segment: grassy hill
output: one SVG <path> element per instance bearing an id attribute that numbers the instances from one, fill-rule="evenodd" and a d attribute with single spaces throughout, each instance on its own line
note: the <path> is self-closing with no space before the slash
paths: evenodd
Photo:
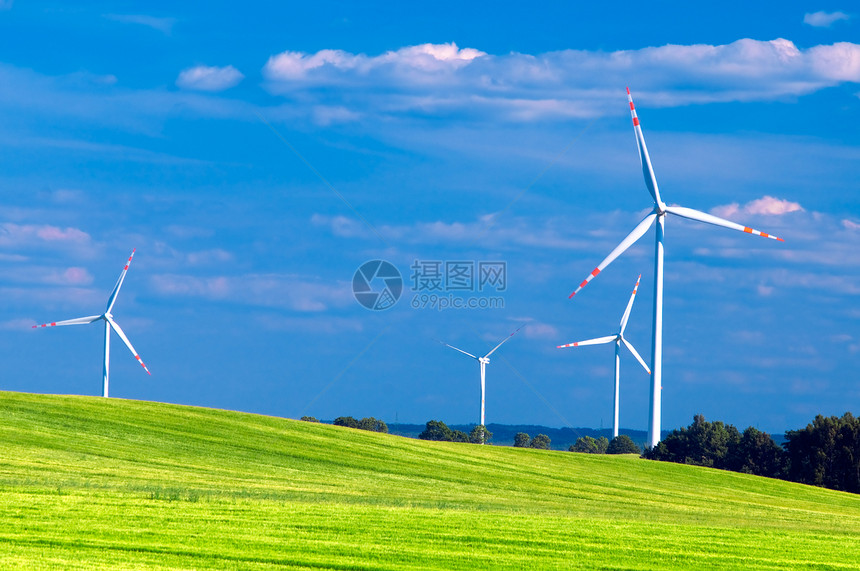
<path id="1" fill-rule="evenodd" d="M 860 567 L 860 496 L 721 471 L 620 457 L 421 441 L 319 424 L 215 410 L 101 398 L 0 393 L 0 568 L 125 569 L 322 569 L 497 569 L 663 569 L 672 568 L 835 569 Z"/>

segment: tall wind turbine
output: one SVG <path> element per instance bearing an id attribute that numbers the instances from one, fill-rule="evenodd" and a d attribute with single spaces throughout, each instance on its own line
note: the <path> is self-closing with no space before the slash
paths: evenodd
<path id="1" fill-rule="evenodd" d="M 631 114 L 645 182 L 654 203 L 653 209 L 624 239 L 586 278 L 569 297 L 571 298 L 636 241 L 656 222 L 655 253 L 654 303 L 652 349 L 652 384 L 650 394 L 649 435 L 649 446 L 656 446 L 660 439 L 662 372 L 662 326 L 663 304 L 663 270 L 665 218 L 667 213 L 689 219 L 781 241 L 778 237 L 696 210 L 680 206 L 668 206 L 662 201 L 637 114 L 628 87 L 627 91 Z"/>
<path id="2" fill-rule="evenodd" d="M 620 323 L 619 331 L 614 335 L 591 339 L 558 346 L 557 348 L 577 347 L 579 346 L 603 344 L 615 341 L 615 373 L 614 396 L 614 408 L 613 439 L 619 435 L 619 393 L 620 347 L 622 342 L 650 375 L 651 371 L 642 358 L 632 345 L 624 336 L 624 334 L 641 278 L 640 274 L 635 285 Z"/>
<path id="3" fill-rule="evenodd" d="M 109 397 L 109 367 L 110 345 L 110 334 L 111 328 L 115 331 L 147 373 L 151 374 L 130 342 L 118 324 L 114 321 L 111 311 L 116 301 L 117 296 L 121 287 L 136 249 L 133 250 L 118 279 L 114 288 L 109 297 L 105 312 L 99 315 L 84 317 L 38 325 L 34 325 L 33 328 L 41 328 L 68 325 L 80 325 L 92 323 L 101 320 L 105 322 L 103 379 L 103 397 Z"/>
<path id="4" fill-rule="evenodd" d="M 482 357 L 478 357 L 472 354 L 440 341 L 444 345 L 468 356 L 478 361 L 480 365 L 481 399 L 480 420 L 481 426 L 485 426 L 485 374 L 486 366 L 490 361 L 489 357 L 493 353 L 519 331 L 522 327 L 521 325 L 520 327 L 500 342 L 495 347 Z"/>

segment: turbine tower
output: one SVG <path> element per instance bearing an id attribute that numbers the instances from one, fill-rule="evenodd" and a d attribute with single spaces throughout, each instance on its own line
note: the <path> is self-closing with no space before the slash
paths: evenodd
<path id="1" fill-rule="evenodd" d="M 80 325 L 92 323 L 101 320 L 105 322 L 103 377 L 103 397 L 109 397 L 109 367 L 110 345 L 110 330 L 114 330 L 148 374 L 151 374 L 123 331 L 113 318 L 111 311 L 116 301 L 117 296 L 121 287 L 136 249 L 133 250 L 118 279 L 114 288 L 109 297 L 105 312 L 99 315 L 84 317 L 32 326 L 34 328 L 41 328 L 68 325 Z"/>
<path id="2" fill-rule="evenodd" d="M 480 425 L 485 427 L 485 374 L 486 366 L 490 361 L 489 357 L 493 353 L 519 331 L 523 327 L 521 326 L 495 346 L 495 347 L 482 357 L 479 357 L 448 344 L 440 341 L 444 345 L 468 356 L 478 361 L 480 365 L 481 399 L 480 418 Z"/>
<path id="3" fill-rule="evenodd" d="M 614 408 L 613 439 L 619 435 L 619 407 L 620 377 L 620 347 L 622 342 L 650 375 L 651 371 L 642 358 L 632 345 L 624 336 L 624 334 L 641 278 L 640 274 L 635 285 L 620 323 L 619 331 L 614 335 L 591 339 L 558 346 L 556 348 L 563 348 L 602 344 L 615 341 L 615 372 L 614 395 Z"/>
<path id="4" fill-rule="evenodd" d="M 650 394 L 649 435 L 648 443 L 651 447 L 656 446 L 660 439 L 661 414 L 662 366 L 663 271 L 665 218 L 667 213 L 693 220 L 744 232 L 780 241 L 785 241 L 780 238 L 700 211 L 680 206 L 668 206 L 662 200 L 637 114 L 628 87 L 627 94 L 645 183 L 654 203 L 653 209 L 624 239 L 586 278 L 568 298 L 571 298 L 636 241 L 656 222 L 655 251 L 654 305 L 652 339 L 652 382 Z"/>

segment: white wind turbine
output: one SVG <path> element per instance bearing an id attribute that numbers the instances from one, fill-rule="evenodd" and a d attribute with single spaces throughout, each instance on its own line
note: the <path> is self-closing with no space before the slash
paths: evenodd
<path id="1" fill-rule="evenodd" d="M 111 328 L 115 331 L 147 373 L 151 374 L 120 327 L 114 320 L 111 312 L 136 249 L 134 249 L 131 254 L 120 275 L 112 292 L 109 297 L 105 312 L 99 315 L 84 317 L 38 325 L 34 325 L 33 328 L 39 328 L 68 325 L 80 325 L 92 323 L 102 319 L 105 323 L 104 352 L 103 377 L 103 396 L 108 398 L 109 378 L 110 334 Z"/>
<path id="2" fill-rule="evenodd" d="M 482 357 L 479 357 L 448 344 L 440 341 L 444 345 L 468 356 L 478 361 L 480 365 L 481 399 L 480 420 L 481 426 L 485 426 L 485 374 L 486 366 L 490 361 L 489 357 L 493 353 L 519 331 L 523 327 L 521 326 L 495 346 L 495 347 Z"/>
<path id="3" fill-rule="evenodd" d="M 651 371 L 642 358 L 632 345 L 624 336 L 624 334 L 641 278 L 640 274 L 635 285 L 620 323 L 619 331 L 614 335 L 591 339 L 558 346 L 557 348 L 575 347 L 589 345 L 594 345 L 615 342 L 615 372 L 614 395 L 614 406 L 613 439 L 619 435 L 619 395 L 620 347 L 622 342 L 650 375 Z"/>
<path id="4" fill-rule="evenodd" d="M 781 241 L 782 239 L 754 229 L 696 210 L 680 206 L 668 206 L 662 201 L 644 138 L 628 87 L 627 92 L 645 183 L 654 202 L 654 208 L 588 276 L 570 296 L 571 298 L 621 254 L 640 238 L 656 220 L 655 254 L 654 303 L 652 349 L 652 384 L 650 394 L 649 435 L 649 446 L 656 446 L 660 439 L 661 414 L 663 281 L 663 272 L 665 216 L 667 213 L 686 218 Z"/>

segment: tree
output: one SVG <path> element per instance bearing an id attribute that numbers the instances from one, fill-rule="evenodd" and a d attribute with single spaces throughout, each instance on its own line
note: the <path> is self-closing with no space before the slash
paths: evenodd
<path id="1" fill-rule="evenodd" d="M 488 442 L 492 438 L 493 434 L 487 430 L 486 426 L 482 425 L 476 425 L 472 430 L 469 435 L 469 442 L 477 444 L 484 444 Z"/>
<path id="2" fill-rule="evenodd" d="M 609 441 L 606 437 L 602 437 L 595 439 L 589 436 L 584 436 L 579 438 L 569 449 L 569 451 L 574 452 L 598 454 L 606 453 L 609 445 Z"/>
<path id="3" fill-rule="evenodd" d="M 343 426 L 351 428 L 358 428 L 358 421 L 353 417 L 349 416 L 343 417 L 343 416 L 335 419 L 333 424 L 337 426 Z"/>
<path id="4" fill-rule="evenodd" d="M 531 440 L 530 447 L 538 449 L 550 449 L 550 445 L 551 441 L 547 435 L 543 434 L 538 434 Z"/>
<path id="5" fill-rule="evenodd" d="M 817 416 L 805 429 L 786 432 L 785 455 L 787 479 L 803 483 L 856 493 L 860 493 L 860 419 L 855 418 L 851 413 L 845 413 L 842 418 Z"/>
<path id="6" fill-rule="evenodd" d="M 319 421 L 316 417 L 310 416 L 302 416 L 300 420 L 302 421 L 318 423 Z"/>
<path id="7" fill-rule="evenodd" d="M 783 476 L 784 458 L 784 452 L 767 433 L 760 431 L 753 427 L 748 427 L 743 433 L 737 446 L 729 452 L 730 462 L 726 464 L 727 469 L 766 477 L 779 478 Z"/>
<path id="8" fill-rule="evenodd" d="M 451 441 L 453 438 L 453 433 L 449 427 L 442 421 L 431 420 L 426 423 L 425 430 L 419 434 L 419 439 L 435 441 Z"/>
<path id="9" fill-rule="evenodd" d="M 611 454 L 641 454 L 641 450 L 632 440 L 628 435 L 621 434 L 610 441 L 605 452 Z"/>
<path id="10" fill-rule="evenodd" d="M 456 442 L 469 443 L 470 441 L 469 435 L 462 431 L 458 430 L 451 431 L 451 436 L 450 441 Z"/>
<path id="11" fill-rule="evenodd" d="M 675 430 L 644 454 L 646 458 L 667 461 L 726 469 L 730 469 L 737 464 L 736 450 L 740 443 L 741 436 L 738 430 L 732 425 L 726 425 L 719 421 L 707 422 L 702 414 L 696 414 L 690 427 Z"/>
<path id="12" fill-rule="evenodd" d="M 358 428 L 364 430 L 383 433 L 388 433 L 388 428 L 387 424 L 383 421 L 372 417 L 367 417 L 361 419 L 358 423 Z"/>
<path id="13" fill-rule="evenodd" d="M 526 433 L 520 432 L 515 435 L 514 442 L 514 447 L 521 447 L 525 448 L 530 447 L 531 441 L 531 437 Z"/>

